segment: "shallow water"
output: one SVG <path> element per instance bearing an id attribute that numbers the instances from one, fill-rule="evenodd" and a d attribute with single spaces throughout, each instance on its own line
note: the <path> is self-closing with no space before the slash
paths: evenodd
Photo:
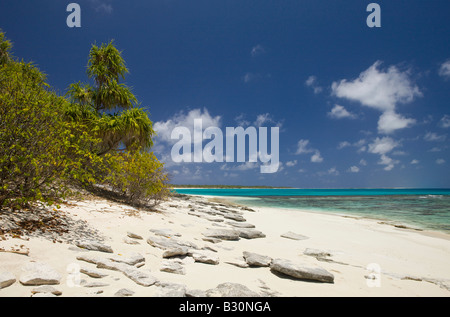
<path id="1" fill-rule="evenodd" d="M 226 196 L 234 196 L 233 200 L 249 206 L 272 207 L 295 209 L 304 209 L 359 216 L 390 221 L 411 226 L 417 228 L 442 231 L 450 234 L 450 189 L 249 189 L 176 189 L 178 193 L 184 194 Z"/>

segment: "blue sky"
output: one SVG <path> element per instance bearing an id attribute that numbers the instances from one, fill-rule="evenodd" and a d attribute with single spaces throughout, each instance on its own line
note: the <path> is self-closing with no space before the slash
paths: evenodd
<path id="1" fill-rule="evenodd" d="M 143 107 L 147 109 L 158 133 L 153 151 L 164 161 L 175 184 L 225 184 L 286 186 L 311 188 L 374 187 L 450 187 L 450 23 L 448 19 L 450 4 L 449 0 L 394 0 L 388 1 L 338 0 L 255 1 L 245 0 L 153 0 L 83 0 L 77 1 L 81 8 L 81 28 L 68 28 L 66 24 L 68 1 L 41 0 L 31 1 L 18 0 L 0 2 L 0 26 L 14 43 L 14 54 L 27 61 L 34 61 L 48 76 L 50 84 L 63 94 L 70 83 L 87 80 L 86 73 L 87 57 L 92 43 L 102 44 L 114 39 L 130 70 L 125 83 L 131 87 Z M 174 163 L 169 152 L 175 140 L 170 140 L 170 132 L 177 126 L 190 126 L 197 117 L 203 119 L 204 126 L 217 126 L 225 131 L 225 127 L 250 126 L 279 127 L 280 167 L 276 173 L 261 174 L 258 163 Z M 381 28 L 368 28 L 366 7 L 373 1 L 381 6 Z"/>

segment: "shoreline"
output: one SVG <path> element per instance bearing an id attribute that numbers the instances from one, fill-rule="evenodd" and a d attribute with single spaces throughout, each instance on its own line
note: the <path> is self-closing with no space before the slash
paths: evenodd
<path id="1" fill-rule="evenodd" d="M 219 201 L 223 203 L 228 203 L 245 206 L 252 208 L 269 208 L 275 211 L 280 210 L 300 212 L 316 214 L 320 214 L 353 219 L 363 219 L 376 222 L 381 225 L 386 225 L 401 229 L 419 233 L 424 235 L 442 238 L 450 241 L 450 233 L 444 231 L 434 230 L 423 227 L 413 227 L 412 224 L 396 220 L 379 217 L 380 218 L 361 215 L 341 213 L 338 211 L 325 211 L 318 209 L 306 209 L 296 208 L 276 207 L 272 206 L 262 207 L 254 205 L 246 205 L 238 202 L 238 200 L 244 198 L 241 196 L 223 196 L 205 195 L 183 194 L 184 195 L 202 197 L 206 199 L 210 198 L 216 201 Z M 245 197 L 246 199 L 250 199 L 253 197 Z"/>
<path id="2" fill-rule="evenodd" d="M 15 278 L 13 284 L 0 289 L 0 297 L 29 297 L 36 287 L 23 285 L 24 271 L 28 264 L 43 262 L 59 274 L 60 280 L 53 287 L 62 292 L 62 296 L 117 296 L 119 290 L 127 289 L 134 297 L 207 296 L 224 296 L 224 284 L 244 292 L 235 296 L 291 297 L 376 296 L 450 296 L 450 240 L 427 235 L 422 232 L 383 225 L 369 219 L 352 218 L 313 212 L 292 212 L 280 208 L 258 207 L 242 208 L 237 204 L 210 201 L 211 196 L 183 195 L 171 198 L 156 208 L 158 212 L 150 212 L 100 198 L 85 199 L 62 205 L 61 214 L 73 220 L 77 227 L 61 236 L 60 242 L 44 235 L 0 239 L 0 247 L 8 251 L 10 247 L 22 245 L 29 251 L 27 255 L 10 252 L 0 252 L 0 278 L 6 271 Z M 274 271 L 274 262 L 283 260 L 305 267 L 327 271 L 326 278 L 333 275 L 333 281 L 317 282 L 296 278 Z M 78 247 L 76 241 L 82 239 L 84 233 L 88 240 L 98 237 L 97 243 L 111 248 L 112 254 Z M 205 232 L 218 229 L 240 234 L 238 239 L 205 237 Z M 264 265 L 248 264 L 247 252 L 271 259 Z M 160 243 L 169 243 L 173 253 L 174 242 L 184 255 L 164 257 L 168 249 Z M 370 265 L 376 265 L 381 269 L 378 273 L 370 271 Z M 85 272 L 101 273 L 103 277 L 93 277 Z M 131 271 L 144 280 L 131 279 Z M 245 225 L 254 225 L 253 229 L 241 228 Z M 122 262 L 139 261 L 130 266 Z"/>

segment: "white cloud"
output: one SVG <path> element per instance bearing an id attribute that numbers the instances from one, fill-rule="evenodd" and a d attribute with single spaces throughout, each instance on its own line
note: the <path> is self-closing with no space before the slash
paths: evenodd
<path id="1" fill-rule="evenodd" d="M 450 60 L 448 60 L 442 64 L 439 70 L 439 75 L 443 77 L 450 78 Z"/>
<path id="2" fill-rule="evenodd" d="M 443 128 L 450 128 L 450 116 L 448 115 L 444 115 L 444 116 L 439 122 L 439 126 Z"/>
<path id="3" fill-rule="evenodd" d="M 356 117 L 356 115 L 346 110 L 343 106 L 339 105 L 336 104 L 331 111 L 327 113 L 328 116 L 335 119 L 339 119 L 346 118 L 355 119 Z"/>
<path id="4" fill-rule="evenodd" d="M 288 161 L 286 162 L 286 166 L 291 167 L 296 165 L 297 164 L 297 160 L 292 160 L 294 161 Z"/>
<path id="5" fill-rule="evenodd" d="M 316 150 L 316 152 L 312 155 L 310 160 L 315 163 L 319 163 L 323 161 L 323 157 L 322 159 L 320 152 Z"/>
<path id="6" fill-rule="evenodd" d="M 310 153 L 314 151 L 315 150 L 308 147 L 309 143 L 309 140 L 302 139 L 298 141 L 296 154 Z"/>
<path id="7" fill-rule="evenodd" d="M 409 163 L 413 165 L 419 164 L 419 160 L 415 159 L 414 159 Z"/>
<path id="8" fill-rule="evenodd" d="M 371 153 L 383 155 L 389 152 L 399 145 L 399 143 L 391 138 L 389 137 L 385 137 L 381 138 L 377 137 L 374 141 L 373 143 L 369 144 L 369 150 L 367 150 Z"/>
<path id="9" fill-rule="evenodd" d="M 437 158 L 436 163 L 440 165 L 442 164 L 445 164 L 446 161 L 445 160 L 441 158 L 442 159 L 438 159 Z"/>
<path id="10" fill-rule="evenodd" d="M 361 159 L 359 163 L 361 166 L 367 166 L 367 164 L 366 160 L 362 159 Z"/>
<path id="11" fill-rule="evenodd" d="M 439 135 L 435 133 L 429 132 L 427 132 L 424 137 L 424 140 L 432 142 L 434 141 L 437 142 L 441 142 L 445 141 L 447 136 L 445 135 Z"/>
<path id="12" fill-rule="evenodd" d="M 113 8 L 111 4 L 110 3 L 109 4 L 110 0 L 90 0 L 91 3 L 95 9 L 95 11 L 107 14 L 111 14 L 113 10 Z"/>
<path id="13" fill-rule="evenodd" d="M 264 54 L 265 52 L 265 50 L 263 46 L 259 44 L 255 46 L 254 46 L 251 51 L 251 56 L 253 57 Z"/>
<path id="14" fill-rule="evenodd" d="M 333 167 L 328 170 L 328 174 L 331 175 L 337 176 L 339 175 L 339 171 L 335 168 L 337 167 Z"/>
<path id="15" fill-rule="evenodd" d="M 314 93 L 317 94 L 321 92 L 322 92 L 323 88 L 318 85 L 317 84 L 317 78 L 314 76 L 309 76 L 307 80 L 305 82 L 306 86 L 313 88 Z"/>
<path id="16" fill-rule="evenodd" d="M 383 154 L 382 154 L 378 163 L 378 164 L 382 165 L 386 165 L 384 168 L 384 170 L 389 171 L 393 169 L 395 165 L 396 164 L 400 162 L 398 161 L 393 159 Z"/>
<path id="17" fill-rule="evenodd" d="M 396 130 L 406 128 L 416 123 L 416 120 L 412 119 L 405 118 L 398 114 L 392 111 L 385 111 L 380 117 L 378 123 L 378 128 L 379 132 L 386 134 L 390 134 Z"/>
<path id="18" fill-rule="evenodd" d="M 153 127 L 157 134 L 156 140 L 163 141 L 172 144 L 177 142 L 177 140 L 172 140 L 171 137 L 172 130 L 176 127 L 185 127 L 189 129 L 193 136 L 194 124 L 194 119 L 202 119 L 202 128 L 205 129 L 209 127 L 221 127 L 221 117 L 219 116 L 212 117 L 206 108 L 202 109 L 194 109 L 188 112 L 187 114 L 181 111 L 176 114 L 170 119 L 166 121 L 159 121 L 154 123 Z"/>
<path id="19" fill-rule="evenodd" d="M 356 166 L 352 166 L 349 168 L 349 172 L 356 173 L 358 173 L 360 170 L 360 168 Z"/>
<path id="20" fill-rule="evenodd" d="M 414 120 L 405 118 L 395 112 L 397 104 L 404 103 L 410 103 L 417 97 L 422 95 L 418 87 L 412 84 L 408 71 L 402 72 L 396 67 L 392 66 L 385 70 L 379 70 L 381 62 L 377 61 L 373 65 L 359 75 L 357 79 L 350 81 L 344 79 L 338 82 L 333 82 L 332 87 L 332 93 L 338 97 L 356 101 L 365 106 L 381 111 L 382 115 L 378 123 L 378 130 L 382 133 L 391 133 L 396 130 L 408 127 L 416 121 Z"/>

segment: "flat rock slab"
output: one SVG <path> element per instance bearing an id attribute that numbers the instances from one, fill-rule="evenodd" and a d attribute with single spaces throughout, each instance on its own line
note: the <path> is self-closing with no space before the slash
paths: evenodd
<path id="1" fill-rule="evenodd" d="M 214 238 L 224 240 L 239 240 L 239 235 L 240 235 L 239 231 L 230 229 L 210 229 L 202 234 L 205 235 L 203 236 L 210 238 Z"/>
<path id="2" fill-rule="evenodd" d="M 324 269 L 319 267 L 306 267 L 292 262 L 288 260 L 282 259 L 273 259 L 269 269 L 276 272 L 282 273 L 291 277 L 304 280 L 308 280 L 329 283 L 334 283 L 334 275 L 330 273 Z"/>
<path id="3" fill-rule="evenodd" d="M 215 265 L 219 264 L 219 257 L 213 253 L 212 252 L 204 251 L 193 251 L 195 252 L 191 253 L 190 254 L 195 261 L 196 262 L 204 263 L 207 264 L 211 264 Z"/>
<path id="4" fill-rule="evenodd" d="M 160 271 L 165 272 L 183 275 L 187 274 L 186 273 L 186 271 L 181 261 L 173 260 L 166 260 L 162 262 L 161 266 Z"/>
<path id="5" fill-rule="evenodd" d="M 271 262 L 272 262 L 272 258 L 267 256 L 262 255 L 250 252 L 244 251 L 243 254 L 245 261 L 249 266 L 255 266 L 266 267 L 270 266 Z"/>
<path id="6" fill-rule="evenodd" d="M 26 285 L 32 285 L 36 286 L 43 285 L 52 285 L 59 284 L 62 277 L 59 273 L 50 266 L 44 263 L 40 262 L 31 262 L 27 264 L 21 269 L 25 272 L 21 275 L 19 280 L 21 284 Z"/>
<path id="7" fill-rule="evenodd" d="M 0 289 L 5 288 L 10 286 L 16 282 L 16 278 L 15 277 L 12 273 L 8 272 L 2 272 L 4 273 L 0 273 Z"/>
<path id="8" fill-rule="evenodd" d="M 266 236 L 264 233 L 258 230 L 250 228 L 241 228 L 239 229 L 238 229 L 240 238 L 241 237 L 247 239 L 265 238 Z"/>
<path id="9" fill-rule="evenodd" d="M 281 235 L 281 237 L 282 237 L 295 240 L 304 240 L 309 239 L 309 237 L 296 233 L 290 231 Z"/>
<path id="10" fill-rule="evenodd" d="M 139 253 L 133 253 L 126 257 L 122 256 L 118 256 L 110 257 L 110 260 L 121 263 L 124 263 L 132 266 L 142 262 L 145 262 L 145 258 Z"/>
<path id="11" fill-rule="evenodd" d="M 96 241 L 76 241 L 75 244 L 80 248 L 89 250 L 94 251 L 104 252 L 109 253 L 113 253 L 113 251 L 111 247 L 109 246 Z"/>
<path id="12" fill-rule="evenodd" d="M 237 283 L 221 283 L 216 288 L 207 290 L 206 293 L 207 297 L 260 297 L 259 294 L 251 290 L 247 286 Z"/>

